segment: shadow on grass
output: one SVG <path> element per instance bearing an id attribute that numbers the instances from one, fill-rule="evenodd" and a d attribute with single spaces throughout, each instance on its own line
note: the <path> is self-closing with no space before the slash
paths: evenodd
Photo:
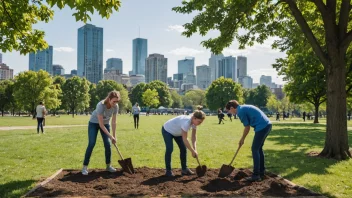
<path id="1" fill-rule="evenodd" d="M 9 198 L 19 197 L 23 195 L 29 191 L 31 187 L 32 184 L 38 182 L 34 180 L 25 180 L 23 181 L 14 181 L 2 184 L 0 184 L 0 197 L 4 197 Z"/>
<path id="2" fill-rule="evenodd" d="M 316 185 L 308 185 L 310 184 L 307 185 L 304 187 L 312 191 L 316 192 L 320 192 L 321 194 L 321 195 L 332 198 L 334 198 L 338 197 L 329 193 L 325 192 L 324 193 L 321 187 Z"/>

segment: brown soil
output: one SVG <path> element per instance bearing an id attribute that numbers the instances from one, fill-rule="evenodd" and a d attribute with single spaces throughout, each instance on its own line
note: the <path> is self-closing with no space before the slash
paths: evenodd
<path id="1" fill-rule="evenodd" d="M 90 170 L 89 175 L 84 177 L 79 171 L 69 171 L 65 170 L 52 180 L 29 195 L 30 196 L 48 197 L 59 196 L 94 196 L 106 196 L 110 197 L 121 196 L 247 196 L 251 197 L 274 196 L 286 197 L 287 196 L 320 196 L 302 187 L 294 186 L 276 175 L 272 174 L 267 174 L 262 182 L 258 182 L 248 183 L 242 179 L 252 174 L 248 169 L 237 169 L 227 178 L 218 178 L 219 169 L 208 169 L 204 177 L 197 177 L 196 175 L 186 176 L 181 176 L 180 170 L 174 170 L 175 178 L 165 177 L 163 169 L 153 169 L 144 167 L 135 169 L 137 174 L 131 175 L 119 171 L 116 173 L 111 173 L 101 170 Z"/>

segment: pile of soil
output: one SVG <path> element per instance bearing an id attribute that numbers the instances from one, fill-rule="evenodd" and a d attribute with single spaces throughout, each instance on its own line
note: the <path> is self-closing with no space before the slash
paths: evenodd
<path id="1" fill-rule="evenodd" d="M 185 176 L 181 176 L 180 170 L 174 170 L 175 177 L 164 177 L 164 169 L 154 169 L 145 167 L 135 169 L 137 173 L 132 175 L 119 171 L 116 173 L 110 173 L 103 170 L 90 170 L 89 175 L 84 177 L 78 170 L 64 170 L 52 180 L 28 195 L 29 196 L 49 197 L 58 196 L 113 196 L 172 196 L 176 195 L 181 196 L 247 196 L 251 197 L 272 196 L 278 196 L 282 197 L 291 196 L 318 196 L 320 195 L 302 187 L 292 185 L 276 175 L 272 174 L 267 174 L 262 182 L 247 182 L 242 179 L 251 175 L 251 171 L 247 169 L 237 169 L 227 178 L 218 178 L 219 169 L 209 169 L 204 177 L 197 177 L 197 175 Z"/>

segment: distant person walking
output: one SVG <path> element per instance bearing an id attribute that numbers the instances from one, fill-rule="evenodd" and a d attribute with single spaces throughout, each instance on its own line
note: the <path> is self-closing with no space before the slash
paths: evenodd
<path id="1" fill-rule="evenodd" d="M 138 129 L 139 125 L 139 115 L 141 110 L 138 103 L 136 102 L 134 106 L 132 108 L 133 117 L 134 121 L 134 128 L 137 129 Z"/>
<path id="2" fill-rule="evenodd" d="M 221 121 L 224 125 L 224 118 L 225 116 L 223 112 L 222 113 L 222 109 L 221 111 L 219 108 L 218 113 L 219 124 L 221 124 Z"/>
<path id="3" fill-rule="evenodd" d="M 42 133 L 44 134 L 45 133 L 43 127 L 43 122 L 45 117 L 46 111 L 45 107 L 43 102 L 39 102 L 39 105 L 37 105 L 36 110 L 37 126 L 37 132 L 39 135 L 39 128 L 40 128 Z"/>
<path id="4" fill-rule="evenodd" d="M 119 102 L 120 98 L 120 93 L 117 91 L 111 91 L 106 98 L 98 103 L 90 118 L 88 125 L 88 145 L 85 154 L 82 171 L 80 172 L 84 175 L 88 175 L 88 166 L 92 152 L 96 143 L 97 136 L 99 129 L 103 140 L 105 150 L 106 170 L 110 172 L 116 172 L 116 169 L 111 166 L 111 147 L 109 139 L 111 139 L 112 144 L 116 144 L 116 119 L 119 107 L 117 103 Z M 111 117 L 112 117 L 111 123 L 112 127 L 112 136 L 110 133 L 110 126 L 109 122 Z"/>
<path id="5" fill-rule="evenodd" d="M 306 112 L 304 110 L 303 115 L 303 119 L 305 123 L 306 116 Z"/>
<path id="6" fill-rule="evenodd" d="M 229 112 L 227 112 L 227 115 L 231 122 L 232 122 L 232 114 Z"/>
<path id="7" fill-rule="evenodd" d="M 280 113 L 278 111 L 276 114 L 276 121 L 280 121 Z"/>

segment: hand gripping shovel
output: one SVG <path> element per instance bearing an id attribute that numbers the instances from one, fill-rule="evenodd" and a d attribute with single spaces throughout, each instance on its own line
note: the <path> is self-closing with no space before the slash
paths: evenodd
<path id="1" fill-rule="evenodd" d="M 123 170 L 124 171 L 130 174 L 133 174 L 134 173 L 134 169 L 132 163 L 131 158 L 124 159 L 117 146 L 116 145 L 115 143 L 114 145 L 115 147 L 121 159 L 122 160 L 118 160 L 118 162 L 122 168 Z"/>
<path id="2" fill-rule="evenodd" d="M 204 176 L 207 170 L 207 169 L 206 165 L 201 165 L 199 161 L 198 157 L 196 157 L 198 164 L 200 165 L 196 167 L 196 172 L 198 177 L 200 177 Z"/>
<path id="3" fill-rule="evenodd" d="M 221 178 L 229 176 L 235 168 L 231 166 L 235 158 L 241 147 L 242 146 L 239 146 L 232 160 L 229 165 L 227 165 L 223 164 L 220 170 L 218 177 L 223 177 Z"/>

